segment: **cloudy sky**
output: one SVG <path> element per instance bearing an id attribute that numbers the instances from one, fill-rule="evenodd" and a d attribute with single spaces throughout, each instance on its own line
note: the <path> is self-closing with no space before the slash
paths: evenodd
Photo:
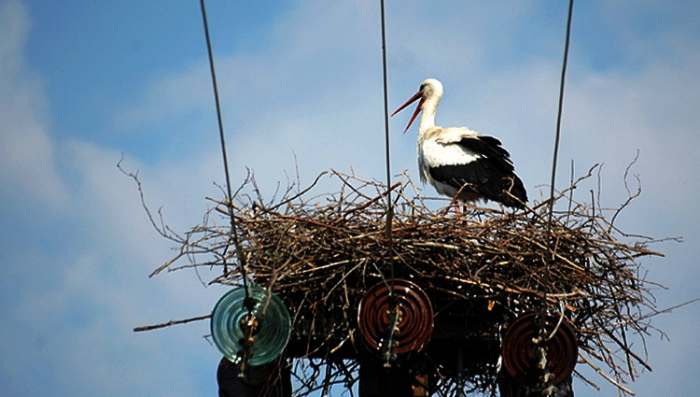
<path id="1" fill-rule="evenodd" d="M 0 219 L 0 299 L 4 326 L 0 328 L 0 390 L 6 396 L 177 396 L 214 395 L 218 353 L 203 338 L 209 326 L 205 322 L 146 334 L 132 334 L 133 326 L 207 313 L 224 289 L 202 286 L 193 273 L 179 272 L 148 280 L 147 274 L 171 253 L 172 246 L 155 235 L 140 207 L 135 187 L 114 167 L 122 154 L 127 168 L 140 171 L 149 204 L 163 207 L 169 222 L 179 230 L 197 222 L 206 206 L 204 196 L 218 194 L 213 182 L 223 182 L 198 1 L 0 1 Z M 619 221 L 627 231 L 658 236 L 684 236 L 684 242 L 658 245 L 667 258 L 644 261 L 650 278 L 671 288 L 656 292 L 661 307 L 698 297 L 699 209 L 700 86 L 696 80 L 700 64 L 700 3 L 689 1 L 583 1 L 576 5 L 564 116 L 559 185 L 564 185 L 572 158 L 579 172 L 597 162 L 604 163 L 601 200 L 610 207 L 624 201 L 623 171 L 638 149 L 641 157 L 633 172 L 641 177 L 643 194 Z M 210 22 L 218 65 L 233 178 L 239 179 L 248 165 L 267 190 L 293 169 L 295 153 L 303 182 L 330 167 L 379 178 L 384 174 L 381 73 L 377 1 L 209 1 Z M 413 93 L 425 77 L 441 78 L 447 91 L 437 120 L 444 125 L 465 125 L 500 137 L 512 153 L 517 169 L 534 199 L 549 181 L 565 11 L 565 1 L 387 1 L 390 104 L 392 108 Z M 630 386 L 641 396 L 693 395 L 700 383 L 699 305 L 694 305 L 657 319 L 656 325 L 668 332 L 670 342 L 654 334 L 648 340 L 653 370 Z M 416 175 L 414 134 L 400 135 L 406 116 L 392 121 L 393 169 Z M 579 383 L 576 396 L 612 395 L 607 385 L 600 394 Z"/>

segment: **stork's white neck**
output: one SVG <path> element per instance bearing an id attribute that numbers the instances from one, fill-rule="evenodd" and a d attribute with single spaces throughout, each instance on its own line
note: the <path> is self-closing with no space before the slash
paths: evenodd
<path id="1" fill-rule="evenodd" d="M 440 96 L 432 96 L 425 100 L 422 106 L 422 115 L 420 121 L 419 130 L 419 134 L 423 134 L 435 126 L 435 120 L 437 107 L 440 101 Z"/>

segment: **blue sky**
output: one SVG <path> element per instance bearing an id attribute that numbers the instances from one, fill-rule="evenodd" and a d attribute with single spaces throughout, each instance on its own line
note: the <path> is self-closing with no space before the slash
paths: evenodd
<path id="1" fill-rule="evenodd" d="M 160 396 L 214 395 L 218 353 L 204 339 L 206 322 L 137 336 L 130 331 L 136 325 L 207 313 L 224 290 L 217 287 L 204 288 L 193 273 L 178 272 L 147 280 L 147 274 L 172 252 L 148 225 L 132 184 L 114 167 L 123 152 L 128 168 L 140 170 L 150 205 L 163 207 L 170 224 L 181 229 L 198 221 L 206 204 L 204 196 L 218 194 L 213 182 L 223 182 L 198 1 L 72 1 L 52 2 L 0 0 L 0 220 L 3 232 L 0 242 L 0 310 L 5 326 L 0 329 L 0 390 L 9 397 L 48 394 L 59 396 L 107 395 Z M 668 257 L 644 261 L 649 277 L 671 288 L 657 291 L 660 307 L 699 297 L 697 259 L 700 255 L 698 196 L 700 189 L 699 131 L 700 4 L 690 1 L 665 2 L 579 1 L 575 10 L 563 129 L 559 187 L 565 183 L 571 158 L 580 172 L 597 161 L 604 163 L 602 201 L 611 207 L 625 200 L 622 173 L 638 148 L 641 156 L 634 172 L 641 177 L 643 194 L 619 220 L 626 230 L 657 236 L 684 236 L 684 242 L 659 245 Z M 208 8 L 219 72 L 233 177 L 239 179 L 248 165 L 267 190 L 293 168 L 296 153 L 303 182 L 330 167 L 381 179 L 383 172 L 381 72 L 377 1 L 240 2 L 208 0 Z M 437 120 L 444 125 L 464 125 L 500 137 L 509 149 L 531 197 L 538 198 L 549 178 L 565 11 L 565 1 L 470 2 L 387 1 L 391 107 L 408 97 L 425 77 L 441 78 L 447 90 Z M 641 396 L 694 394 L 698 388 L 700 310 L 697 304 L 658 318 L 655 324 L 669 333 L 670 343 L 653 334 L 648 341 L 653 370 L 630 386 Z M 406 116 L 392 120 L 392 169 L 416 175 L 414 134 L 400 135 Z M 601 379 L 602 393 L 579 383 L 576 396 L 611 395 L 613 391 Z"/>

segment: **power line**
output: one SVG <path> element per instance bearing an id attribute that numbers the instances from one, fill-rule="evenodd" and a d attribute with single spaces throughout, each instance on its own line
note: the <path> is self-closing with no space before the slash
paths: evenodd
<path id="1" fill-rule="evenodd" d="M 574 0 L 569 0 L 565 42 L 561 73 L 557 118 L 555 140 L 553 155 L 550 190 L 548 225 L 551 225 L 554 204 L 553 200 L 556 174 L 556 169 L 558 158 L 558 152 L 560 139 L 561 123 L 566 74 L 570 41 L 571 26 Z"/>
<path id="2" fill-rule="evenodd" d="M 387 60 L 386 39 L 385 16 L 385 7 L 384 0 L 380 0 L 381 30 L 382 56 L 383 78 L 384 121 L 385 129 L 385 161 L 387 188 L 387 199 L 388 203 L 385 234 L 389 248 L 392 244 L 392 225 L 394 212 L 392 195 L 391 178 L 390 152 L 389 116 L 388 107 Z M 385 365 L 388 365 L 392 359 L 392 355 L 395 332 L 398 322 L 399 316 L 397 312 L 398 308 L 395 297 L 394 288 L 395 271 L 393 261 L 390 261 L 390 279 L 388 287 L 388 292 L 390 308 L 389 329 L 385 354 Z"/>
<path id="3" fill-rule="evenodd" d="M 381 22 L 382 57 L 383 74 L 384 112 L 385 136 L 385 149 L 386 171 L 388 209 L 386 223 L 386 237 L 391 245 L 393 213 L 393 204 L 391 186 L 390 148 L 389 121 L 388 105 L 387 70 L 386 42 L 385 23 L 385 11 L 384 0 L 380 0 Z"/>
<path id="4" fill-rule="evenodd" d="M 245 292 L 246 302 L 250 302 L 245 265 L 245 257 L 240 248 L 240 243 L 233 211 L 232 194 L 224 133 L 223 123 L 214 60 L 209 30 L 205 4 L 205 0 L 200 0 L 200 5 L 207 48 L 214 96 L 216 108 L 221 150 L 225 174 L 227 193 L 227 206 L 232 234 L 233 243 L 238 258 L 239 266 Z M 225 258 L 228 248 L 228 244 L 222 254 L 222 258 L 224 265 L 224 274 L 227 274 L 227 263 Z"/>

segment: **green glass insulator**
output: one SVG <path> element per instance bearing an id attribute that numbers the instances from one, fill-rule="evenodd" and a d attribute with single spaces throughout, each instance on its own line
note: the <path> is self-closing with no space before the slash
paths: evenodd
<path id="1" fill-rule="evenodd" d="M 257 329 L 252 335 L 248 358 L 248 365 L 255 366 L 267 364 L 278 358 L 286 346 L 291 336 L 291 316 L 286 306 L 280 298 L 274 293 L 268 296 L 268 291 L 256 285 L 249 284 L 249 294 L 253 304 L 251 312 L 257 323 Z M 213 309 L 211 320 L 211 333 L 215 344 L 224 356 L 233 362 L 239 362 L 245 346 L 246 335 L 245 326 L 248 310 L 245 305 L 245 290 L 241 288 L 236 288 L 223 295 Z"/>

